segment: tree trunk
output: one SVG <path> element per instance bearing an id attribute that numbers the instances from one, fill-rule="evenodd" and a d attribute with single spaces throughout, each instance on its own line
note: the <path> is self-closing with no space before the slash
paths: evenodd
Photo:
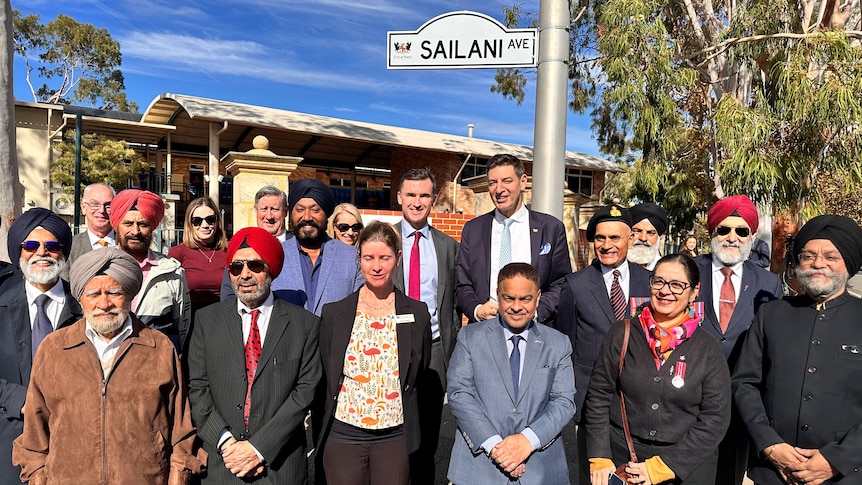
<path id="1" fill-rule="evenodd" d="M 21 212 L 23 195 L 23 189 L 19 181 L 18 172 L 14 108 L 13 61 L 14 56 L 13 45 L 13 33 L 12 8 L 9 0 L 0 0 L 0 40 L 4 43 L 0 47 L 0 91 L 3 97 L 0 107 L 0 188 L 0 219 L 0 259 L 9 261 L 6 242 L 9 222 Z"/>

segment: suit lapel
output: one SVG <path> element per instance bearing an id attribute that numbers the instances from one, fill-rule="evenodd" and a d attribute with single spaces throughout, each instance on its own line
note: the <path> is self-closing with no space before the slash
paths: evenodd
<path id="1" fill-rule="evenodd" d="M 400 383 L 403 390 L 410 371 L 412 351 L 413 335 L 419 325 L 416 321 L 407 323 L 396 323 L 396 329 L 398 348 L 399 370 Z M 395 296 L 396 315 L 411 314 L 406 295 L 396 291 Z"/>
<path id="2" fill-rule="evenodd" d="M 23 285 L 17 288 L 21 297 L 10 302 L 9 306 L 16 337 L 16 341 L 27 345 L 16 345 L 18 353 L 18 361 L 22 376 L 22 383 L 29 383 L 32 364 L 32 334 L 25 290 Z M 9 291 L 17 291 L 14 287 Z"/>
<path id="3" fill-rule="evenodd" d="M 699 258 L 698 261 L 699 270 L 701 275 L 701 284 L 700 293 L 698 299 L 704 303 L 705 321 L 714 328 L 716 333 L 720 335 L 721 333 L 718 316 L 716 315 L 713 300 L 712 275 L 712 265 L 711 256 L 708 258 Z"/>
<path id="4" fill-rule="evenodd" d="M 609 322 L 615 322 L 616 318 L 610 303 L 610 299 L 604 281 L 599 263 L 595 262 L 591 266 L 592 269 L 589 276 L 590 282 L 590 290 L 596 300 L 597 303 L 607 317 Z M 573 290 L 577 292 L 578 288 Z"/>
<path id="5" fill-rule="evenodd" d="M 493 210 L 480 221 L 482 225 L 481 230 L 483 235 L 488 238 L 486 239 L 486 251 L 480 251 L 483 265 L 481 266 L 484 270 L 481 281 L 484 288 L 488 288 L 489 293 L 490 295 L 491 263 L 490 259 L 491 251 L 492 230 L 493 226 L 494 212 Z"/>
<path id="6" fill-rule="evenodd" d="M 343 300 L 335 305 L 336 312 L 333 317 L 334 327 L 332 330 L 332 338 L 331 347 L 328 352 L 330 357 L 329 362 L 329 368 L 332 369 L 331 374 L 328 378 L 327 384 L 332 395 L 337 395 L 337 388 L 341 380 L 342 371 L 344 363 L 345 355 L 349 342 L 356 315 L 356 310 L 358 302 L 358 291 L 353 293 Z"/>
<path id="7" fill-rule="evenodd" d="M 536 371 L 542 350 L 543 344 L 541 332 L 537 325 L 533 325 L 529 332 L 526 342 L 526 355 L 523 357 L 524 363 L 519 384 L 518 404 L 520 402 L 533 380 L 532 378 Z"/>
<path id="8" fill-rule="evenodd" d="M 500 373 L 501 379 L 512 402 L 516 402 L 512 380 L 512 375 L 508 357 L 509 354 L 499 318 L 493 321 L 497 323 L 488 325 L 488 338 L 489 350 L 495 365 Z"/>
<path id="9" fill-rule="evenodd" d="M 82 316 L 82 311 L 79 303 L 71 294 L 68 282 L 64 281 L 63 283 L 65 296 L 65 303 L 61 311 L 58 328 L 70 325 L 75 321 Z"/>
<path id="10" fill-rule="evenodd" d="M 320 309 L 322 297 L 324 291 L 331 272 L 333 269 L 332 256 L 327 257 L 322 254 L 318 257 L 321 258 L 318 278 L 313 297 L 313 313 L 318 314 L 320 313 Z M 322 252 L 329 250 L 332 252 L 331 246 L 335 239 L 331 239 L 322 244 Z"/>
<path id="11" fill-rule="evenodd" d="M 283 305 L 281 301 L 276 299 L 274 303 L 268 324 L 266 336 L 262 349 L 256 373 L 257 376 L 266 366 L 290 322 Z"/>
<path id="12" fill-rule="evenodd" d="M 754 304 L 754 296 L 750 294 L 757 287 L 756 283 L 757 275 L 754 263 L 750 264 L 746 261 L 742 267 L 742 276 L 739 294 L 736 299 L 736 304 L 730 320 L 728 324 L 728 330 L 736 325 L 743 324 L 748 325 L 752 322 L 742 322 L 742 315 L 751 315 L 754 313 L 750 309 Z"/>
<path id="13" fill-rule="evenodd" d="M 437 288 L 445 288 L 450 284 L 448 280 L 449 273 L 447 269 L 453 267 L 458 263 L 455 261 L 450 261 L 450 255 L 446 250 L 444 239 L 444 235 L 439 231 L 430 226 L 430 231 L 436 254 L 437 260 Z M 444 291 L 438 290 L 436 293 L 436 305 L 438 317 L 440 315 L 443 303 Z"/>
<path id="14" fill-rule="evenodd" d="M 404 278 L 404 272 L 403 261 L 406 256 L 407 258 L 406 248 L 404 248 L 402 242 L 402 256 L 393 272 L 393 281 L 396 288 L 403 292 L 405 291 Z M 402 240 L 401 225 L 401 220 L 399 222 L 391 225 L 398 235 L 400 241 Z"/>
<path id="15" fill-rule="evenodd" d="M 537 267 L 539 255 L 542 243 L 542 226 L 538 225 L 534 219 L 532 211 L 528 210 L 529 219 L 528 217 L 530 231 L 531 253 L 531 264 L 535 267 Z"/>

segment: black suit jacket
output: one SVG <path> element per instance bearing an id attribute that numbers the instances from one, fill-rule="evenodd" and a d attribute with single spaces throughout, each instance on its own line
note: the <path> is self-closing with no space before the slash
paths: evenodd
<path id="1" fill-rule="evenodd" d="M 406 454 L 411 454 L 419 448 L 421 438 L 420 427 L 420 408 L 424 381 L 430 363 L 431 349 L 430 316 L 424 303 L 411 299 L 398 290 L 395 290 L 395 306 L 397 315 L 413 314 L 415 321 L 408 323 L 399 323 L 397 327 L 398 351 L 404 421 L 403 427 L 406 440 Z M 322 454 L 334 417 L 336 400 L 342 380 L 345 355 L 354 323 L 358 302 L 359 290 L 342 300 L 324 305 L 321 316 L 320 353 L 324 369 L 323 424 L 317 448 L 318 455 Z"/>
<path id="2" fill-rule="evenodd" d="M 596 259 L 591 265 L 566 277 L 562 286 L 557 315 L 552 326 L 568 336 L 572 342 L 576 391 L 575 401 L 576 409 L 575 420 L 580 422 L 584 402 L 594 366 L 602 341 L 616 319 L 602 275 L 600 263 Z M 650 272 L 640 266 L 626 261 L 630 271 L 628 294 L 629 298 L 650 296 L 649 285 Z"/>
<path id="3" fill-rule="evenodd" d="M 437 279 L 436 304 L 441 341 L 444 357 L 444 363 L 447 367 L 456 343 L 457 334 L 461 327 L 461 316 L 456 307 L 455 296 L 455 287 L 457 280 L 456 268 L 458 257 L 459 245 L 453 238 L 434 228 L 429 226 L 431 237 L 437 256 Z M 397 289 L 405 294 L 403 259 L 407 257 L 407 248 L 403 248 L 403 257 L 395 269 L 393 276 L 394 283 Z M 401 224 L 397 223 L 393 226 L 401 237 Z"/>
<path id="4" fill-rule="evenodd" d="M 757 311 L 762 304 L 782 297 L 782 288 L 778 276 L 749 261 L 743 262 L 741 293 L 737 298 L 737 302 L 726 332 L 722 333 L 713 303 L 713 296 L 720 288 L 713 289 L 712 284 L 712 254 L 699 255 L 696 259 L 700 274 L 700 292 L 697 300 L 704 302 L 704 318 L 700 326 L 718 340 L 721 345 L 722 350 L 732 370 L 738 357 L 743 339 L 751 324 Z"/>
<path id="5" fill-rule="evenodd" d="M 558 304 L 560 287 L 552 284 L 571 272 L 571 264 L 564 224 L 552 216 L 529 209 L 529 219 L 531 242 L 531 263 L 539 273 L 542 294 L 537 312 L 538 319 L 542 322 L 548 321 L 554 314 Z M 485 303 L 490 299 L 491 255 L 491 236 L 494 210 L 467 222 L 463 228 L 458 263 L 458 281 L 456 289 L 457 308 L 473 322 L 475 307 Z"/>
<path id="6" fill-rule="evenodd" d="M 29 383 L 32 364 L 31 347 L 31 331 L 30 316 L 26 296 L 23 275 L 17 270 L 7 274 L 2 285 L 3 291 L 0 295 L 0 419 L 0 478 L 0 483 L 19 483 L 20 468 L 11 464 L 12 441 L 23 432 L 23 417 L 20 411 L 25 402 L 27 387 Z M 81 307 L 70 291 L 69 284 L 63 280 L 66 301 L 60 316 L 58 329 L 72 324 L 82 317 Z"/>
<path id="7" fill-rule="evenodd" d="M 238 484 L 246 483 L 229 472 L 217 451 L 217 443 L 223 429 L 228 427 L 237 439 L 247 439 L 263 456 L 267 464 L 266 478 L 254 481 L 269 484 L 299 484 L 307 482 L 307 472 L 304 419 L 311 405 L 321 374 L 318 346 L 319 318 L 302 308 L 280 300 L 275 300 L 252 389 L 248 432 L 244 427 L 243 408 L 247 391 L 244 346 L 241 323 L 235 296 L 201 309 L 196 313 L 188 357 L 192 417 L 210 458 L 203 484 Z"/>

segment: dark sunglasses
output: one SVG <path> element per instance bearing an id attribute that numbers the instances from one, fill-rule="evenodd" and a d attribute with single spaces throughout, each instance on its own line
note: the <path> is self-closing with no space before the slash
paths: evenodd
<path id="1" fill-rule="evenodd" d="M 340 223 L 335 225 L 336 228 L 339 232 L 344 233 L 351 229 L 354 233 L 358 233 L 362 230 L 364 226 L 360 223 L 356 223 L 351 225 L 344 223 Z"/>
<path id="2" fill-rule="evenodd" d="M 208 225 L 215 225 L 219 218 L 215 215 L 210 215 L 203 218 L 195 216 L 196 217 L 191 217 L 191 222 L 194 227 L 197 227 L 201 225 L 203 221 L 206 221 Z"/>
<path id="3" fill-rule="evenodd" d="M 749 236 L 751 231 L 747 228 L 742 227 L 738 227 L 734 228 L 726 226 L 717 226 L 715 230 L 716 234 L 720 236 L 727 236 L 733 229 L 737 236 L 744 238 Z"/>
<path id="4" fill-rule="evenodd" d="M 20 248 L 29 252 L 33 252 L 38 250 L 42 244 L 48 252 L 54 252 L 54 253 L 62 251 L 63 246 L 60 242 L 54 241 L 49 241 L 43 242 L 31 240 L 28 240 L 21 243 Z"/>
<path id="5" fill-rule="evenodd" d="M 250 271 L 254 273 L 262 273 L 265 269 L 265 262 L 261 260 L 251 260 L 245 261 L 237 260 L 239 261 L 234 261 L 229 264 L 229 270 L 230 274 L 234 276 L 238 276 L 242 273 L 244 266 L 247 266 Z"/>

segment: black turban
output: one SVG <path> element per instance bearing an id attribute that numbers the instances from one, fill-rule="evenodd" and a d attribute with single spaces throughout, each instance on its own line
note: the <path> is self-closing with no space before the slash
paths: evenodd
<path id="1" fill-rule="evenodd" d="M 9 228 L 7 240 L 7 247 L 9 256 L 12 263 L 16 268 L 20 269 L 19 264 L 21 250 L 20 246 L 34 229 L 41 227 L 54 235 L 58 242 L 63 245 L 63 255 L 68 259 L 72 241 L 72 234 L 68 223 L 52 211 L 42 208 L 32 208 L 16 218 L 14 222 Z"/>
<path id="2" fill-rule="evenodd" d="M 856 274 L 862 264 L 862 229 L 851 219 L 845 216 L 831 214 L 818 216 L 810 220 L 799 230 L 794 243 L 794 257 L 798 260 L 799 255 L 807 242 L 816 239 L 825 239 L 833 243 L 840 253 L 845 262 L 846 267 L 851 277 Z"/>
<path id="3" fill-rule="evenodd" d="M 327 217 L 331 216 L 335 206 L 336 202 L 334 195 L 328 186 L 315 179 L 302 179 L 289 185 L 288 206 L 288 210 L 292 210 L 296 203 L 303 198 L 312 198 L 321 208 L 326 213 Z"/>
<path id="4" fill-rule="evenodd" d="M 633 224 L 631 212 L 626 208 L 616 204 L 611 204 L 599 208 L 591 218 L 586 229 L 586 237 L 589 242 L 593 242 L 595 235 L 597 225 L 602 222 L 616 221 L 623 222 L 631 228 Z"/>
<path id="5" fill-rule="evenodd" d="M 636 224 L 645 219 L 649 220 L 656 230 L 659 236 L 664 235 L 668 226 L 668 218 L 667 213 L 663 208 L 656 204 L 647 202 L 633 206 L 630 210 L 632 217 L 633 224 Z"/>

